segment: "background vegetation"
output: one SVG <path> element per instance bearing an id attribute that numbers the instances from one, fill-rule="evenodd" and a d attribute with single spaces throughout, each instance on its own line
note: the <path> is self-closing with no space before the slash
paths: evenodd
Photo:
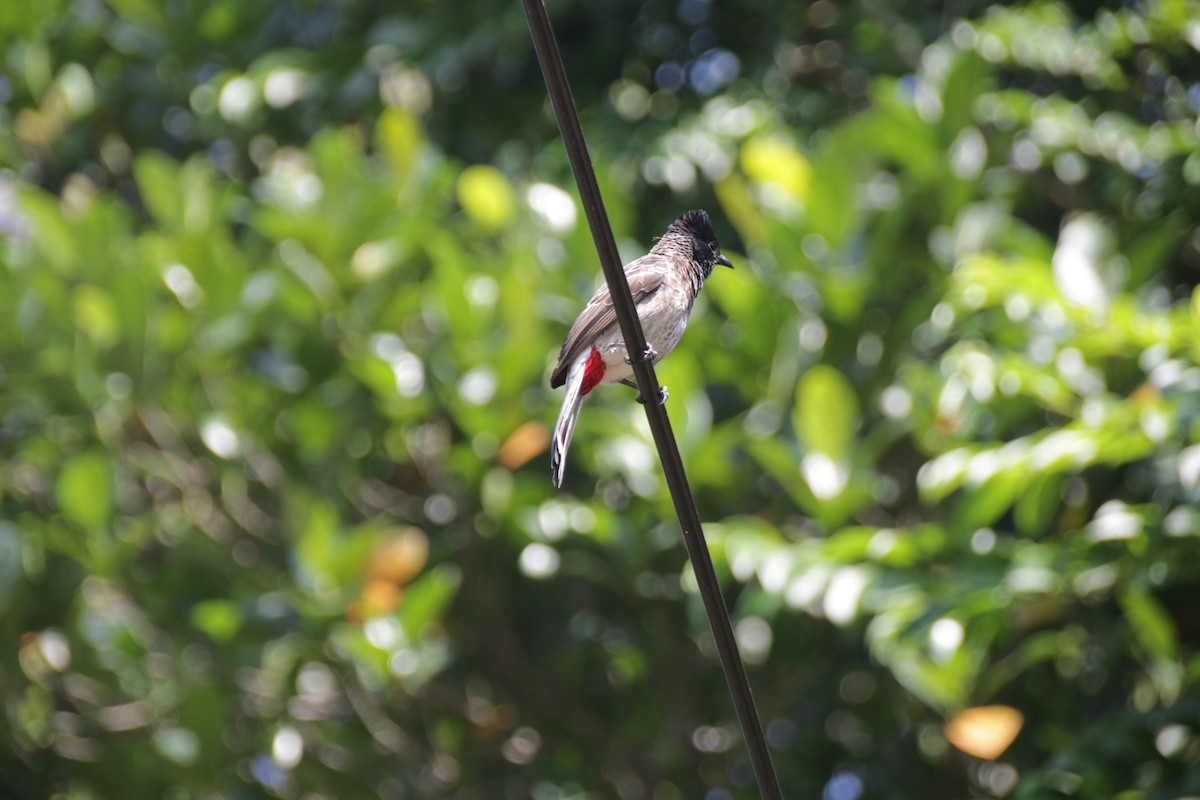
<path id="1" fill-rule="evenodd" d="M 640 409 L 624 389 L 597 392 L 580 424 L 565 492 L 550 490 L 545 444 L 559 398 L 545 380 L 562 335 L 599 276 L 517 3 L 180 0 L 51 0 L 0 5 L 0 696 L 0 795 L 23 798 L 753 798 L 755 789 Z M 792 798 L 1175 798 L 1200 795 L 1200 301 L 1193 292 L 1200 266 L 1200 9 L 1194 1 L 951 3 L 649 1 L 550 4 L 624 255 L 636 257 L 679 211 L 706 206 L 738 268 L 709 281 L 683 344 L 659 370 L 785 789 Z"/>

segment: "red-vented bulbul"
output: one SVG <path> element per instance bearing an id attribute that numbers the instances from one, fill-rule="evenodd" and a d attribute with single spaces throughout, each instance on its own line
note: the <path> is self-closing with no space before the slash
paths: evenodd
<path id="1" fill-rule="evenodd" d="M 703 284 L 715 265 L 733 266 L 721 253 L 707 212 L 695 209 L 677 218 L 648 254 L 623 267 L 644 332 L 650 358 L 658 362 L 680 342 L 695 300 Z M 599 384 L 622 383 L 637 388 L 608 285 L 598 288 L 567 334 L 551 377 L 551 387 L 567 386 L 551 445 L 552 483 L 561 487 L 567 453 L 584 397 Z"/>

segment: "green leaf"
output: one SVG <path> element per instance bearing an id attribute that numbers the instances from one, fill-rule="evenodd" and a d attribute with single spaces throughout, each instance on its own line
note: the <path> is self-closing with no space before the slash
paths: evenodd
<path id="1" fill-rule="evenodd" d="M 840 148 L 832 147 L 827 149 L 815 160 L 811 183 L 805 198 L 805 208 L 809 223 L 814 231 L 824 237 L 832 248 L 839 248 L 858 216 L 854 206 L 854 194 L 856 163 Z"/>
<path id="2" fill-rule="evenodd" d="M 294 406 L 288 423 L 293 430 L 298 444 L 305 455 L 311 458 L 319 458 L 325 455 L 339 443 L 337 435 L 343 422 L 333 410 L 323 404 L 315 402 L 303 402 Z"/>
<path id="3" fill-rule="evenodd" d="M 645 656 L 635 647 L 627 644 L 621 644 L 613 649 L 609 659 L 610 666 L 624 681 L 631 682 L 639 680 L 645 675 L 647 668 Z"/>
<path id="4" fill-rule="evenodd" d="M 208 6 L 198 20 L 198 31 L 206 39 L 210 41 L 218 41 L 225 40 L 235 29 L 238 23 L 237 4 L 228 0 L 216 0 Z"/>
<path id="5" fill-rule="evenodd" d="M 741 168 L 745 175 L 755 182 L 764 183 L 775 183 L 784 188 L 793 199 L 803 202 L 808 197 L 812 175 L 812 166 L 807 158 L 801 153 L 785 138 L 771 136 L 752 139 L 742 147 L 740 155 Z"/>
<path id="6" fill-rule="evenodd" d="M 487 230 L 498 231 L 510 223 L 516 214 L 515 196 L 507 177 L 497 169 L 488 165 L 475 165 L 465 169 L 459 177 L 457 184 L 457 194 L 459 202 L 468 215 Z"/>
<path id="7" fill-rule="evenodd" d="M 120 324 L 116 304 L 110 293 L 96 286 L 83 285 L 76 288 L 72 295 L 72 317 L 76 326 L 98 345 L 104 348 L 112 347 L 119 340 Z"/>
<path id="8" fill-rule="evenodd" d="M 937 663 L 912 647 L 901 647 L 895 654 L 884 657 L 877 654 L 881 661 L 889 666 L 898 681 L 909 691 L 928 705 L 944 712 L 958 709 L 966 705 L 972 693 L 979 669 L 977 655 L 967 648 L 962 648 L 944 663 Z"/>
<path id="9" fill-rule="evenodd" d="M 1181 211 L 1166 217 L 1143 232 L 1125 248 L 1125 255 L 1129 262 L 1129 276 L 1126 282 L 1127 289 L 1136 289 L 1161 272 L 1165 262 L 1178 245 L 1180 239 L 1189 226 L 1188 218 Z"/>
<path id="10" fill-rule="evenodd" d="M 763 284 L 761 278 L 748 268 L 736 268 L 749 265 L 735 264 L 735 270 L 722 272 L 716 279 L 707 282 L 704 292 L 716 302 L 728 317 L 748 326 L 754 323 L 756 314 L 760 313 L 766 305 L 763 296 Z"/>
<path id="11" fill-rule="evenodd" d="M 21 209 L 28 217 L 36 233 L 37 250 L 57 272 L 68 274 L 76 270 L 80 257 L 72 226 L 65 218 L 57 198 L 47 193 L 32 189 L 24 188 L 21 193 Z"/>
<path id="12" fill-rule="evenodd" d="M 986 78 L 990 75 L 988 66 L 974 51 L 966 50 L 955 53 L 953 66 L 949 70 L 942 90 L 943 114 L 941 123 L 947 142 L 953 140 L 963 128 L 971 122 L 976 99 L 984 87 Z"/>
<path id="13" fill-rule="evenodd" d="M 871 90 L 872 107 L 859 114 L 850 117 L 838 125 L 834 134 L 840 144 L 858 154 L 867 154 L 887 163 L 896 163 L 920 181 L 933 181 L 943 174 L 943 146 L 938 144 L 930 126 L 924 123 L 913 108 L 897 100 L 896 82 L 888 77 L 875 80 Z"/>
<path id="14" fill-rule="evenodd" d="M 319 594 L 334 588 L 338 583 L 330 568 L 329 559 L 333 552 L 340 522 L 336 509 L 329 503 L 297 497 L 290 502 L 296 507 L 289 516 L 297 517 L 289 523 L 299 527 L 301 532 L 295 547 L 296 558 L 309 586 Z"/>
<path id="15" fill-rule="evenodd" d="M 461 581 L 461 572 L 456 565 L 447 563 L 434 568 L 407 586 L 398 614 L 409 641 L 417 641 L 427 625 L 440 619 L 456 593 Z"/>
<path id="16" fill-rule="evenodd" d="M 115 12 L 120 18 L 154 25 L 161 24 L 162 18 L 162 9 L 151 0 L 112 0 L 111 4 Z"/>
<path id="17" fill-rule="evenodd" d="M 1014 518 L 1017 527 L 1023 534 L 1031 536 L 1046 532 L 1061 504 L 1061 488 L 1065 477 L 1060 472 L 1039 477 L 1019 498 L 1014 509 Z"/>
<path id="18" fill-rule="evenodd" d="M 376 138 L 380 148 L 387 158 L 398 176 L 402 179 L 409 174 L 421 144 L 422 138 L 420 127 L 415 118 L 407 112 L 396 108 L 388 108 L 381 114 L 376 127 Z"/>
<path id="19" fill-rule="evenodd" d="M 835 268 L 820 275 L 821 295 L 828 311 L 829 317 L 843 324 L 856 325 L 861 316 L 864 303 L 867 299 L 871 288 L 872 277 L 868 274 L 842 268 Z"/>
<path id="20" fill-rule="evenodd" d="M 1029 480 L 1028 473 L 1018 467 L 1000 471 L 975 489 L 965 491 L 955 506 L 954 517 L 954 527 L 964 530 L 972 530 L 993 524 L 1010 508 Z"/>
<path id="21" fill-rule="evenodd" d="M 206 634 L 216 643 L 226 643 L 232 640 L 241 628 L 242 620 L 241 615 L 235 603 L 227 600 L 215 599 L 196 603 L 191 609 L 190 618 L 193 626 Z"/>
<path id="22" fill-rule="evenodd" d="M 749 580 L 755 565 L 762 563 L 779 553 L 783 543 L 777 529 L 769 523 L 755 517 L 738 516 L 727 518 L 721 522 L 706 524 L 706 533 L 714 544 L 721 543 L 723 547 L 715 546 L 711 548 L 714 561 L 719 572 L 723 572 L 731 566 L 738 569 L 737 579 L 744 581 Z"/>
<path id="23" fill-rule="evenodd" d="M 714 184 L 714 189 L 722 210 L 744 241 L 752 242 L 763 239 L 766 234 L 766 225 L 751 196 L 746 183 L 736 172 L 730 172 L 726 177 Z"/>
<path id="24" fill-rule="evenodd" d="M 858 399 L 851 384 L 839 371 L 829 365 L 815 365 L 802 377 L 797 388 L 793 419 L 797 433 L 809 449 L 824 453 L 836 461 L 844 459 L 850 452 L 854 434 L 859 422 L 859 408 Z"/>
<path id="25" fill-rule="evenodd" d="M 10 522 L 0 521 L 0 615 L 6 610 L 12 597 L 21 586 L 21 575 L 22 571 L 21 558 L 21 540 L 18 528 Z"/>
<path id="26" fill-rule="evenodd" d="M 59 473 L 56 490 L 59 507 L 66 516 L 86 530 L 93 531 L 103 528 L 110 520 L 113 510 L 113 488 L 114 482 L 110 462 L 101 452 L 88 452 L 76 456 L 67 461 Z"/>
<path id="27" fill-rule="evenodd" d="M 142 198 L 150 212 L 160 223 L 169 228 L 181 228 L 183 217 L 183 200 L 179 185 L 178 164 L 166 155 L 156 151 L 148 151 L 137 158 L 134 164 L 133 171 Z"/>
<path id="28" fill-rule="evenodd" d="M 1119 600 L 1134 637 L 1142 648 L 1152 659 L 1160 661 L 1173 661 L 1178 658 L 1179 648 L 1178 636 L 1174 624 L 1166 610 L 1158 600 L 1147 590 L 1134 584 L 1129 584 L 1119 593 Z"/>
<path id="29" fill-rule="evenodd" d="M 396 374 L 385 360 L 371 355 L 363 355 L 347 361 L 347 369 L 353 375 L 364 385 L 382 399 L 390 400 L 397 396 Z"/>

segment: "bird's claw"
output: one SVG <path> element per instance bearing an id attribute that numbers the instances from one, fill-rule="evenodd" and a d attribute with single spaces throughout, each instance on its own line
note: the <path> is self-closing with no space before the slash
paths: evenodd
<path id="1" fill-rule="evenodd" d="M 665 404 L 669 397 L 669 393 L 666 386 L 660 386 L 660 392 L 659 405 L 665 405 Z M 635 400 L 640 404 L 645 404 L 646 400 L 640 395 Z"/>
<path id="2" fill-rule="evenodd" d="M 626 378 L 619 381 L 623 384 L 639 391 L 639 395 L 635 398 L 638 403 L 644 405 L 646 402 L 645 398 L 640 395 L 640 388 L 637 383 L 630 379 Z M 669 393 L 666 386 L 660 386 L 660 392 L 659 405 L 664 405 L 669 397 Z"/>
<path id="3" fill-rule="evenodd" d="M 652 362 L 657 360 L 658 354 L 651 345 L 647 342 L 643 354 L 643 360 L 651 361 Z M 628 355 L 624 358 L 624 362 L 628 365 L 632 365 L 632 361 Z"/>

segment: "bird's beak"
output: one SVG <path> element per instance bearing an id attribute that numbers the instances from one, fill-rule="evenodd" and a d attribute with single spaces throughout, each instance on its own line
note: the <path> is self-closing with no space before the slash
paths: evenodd
<path id="1" fill-rule="evenodd" d="M 718 255 L 716 259 L 715 258 L 715 263 L 725 266 L 732 269 L 734 265 L 723 255 Z"/>

